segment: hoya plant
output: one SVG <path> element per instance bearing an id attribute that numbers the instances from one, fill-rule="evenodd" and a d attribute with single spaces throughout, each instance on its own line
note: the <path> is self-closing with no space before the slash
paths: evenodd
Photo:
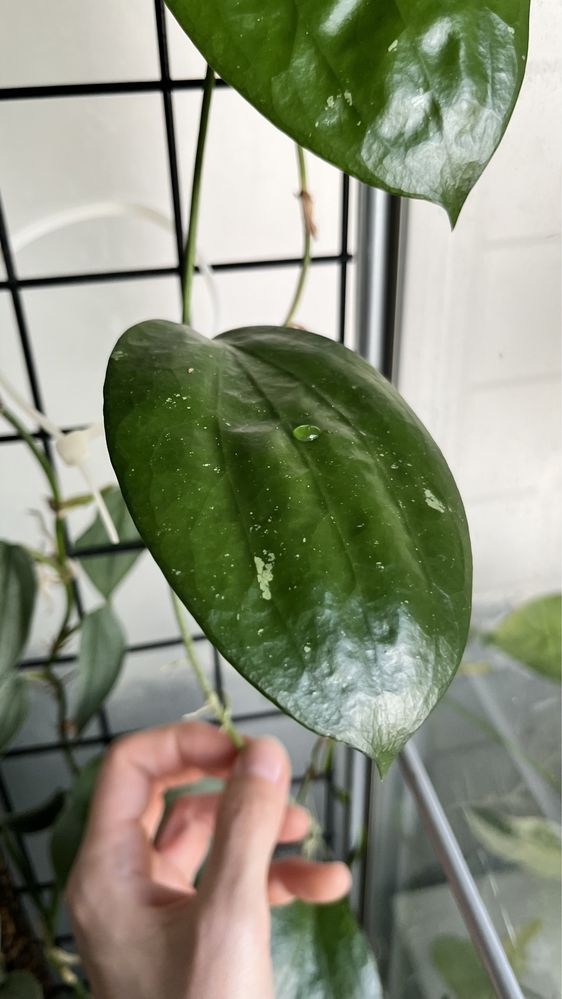
<path id="1" fill-rule="evenodd" d="M 319 750 L 327 759 L 333 739 L 359 750 L 375 761 L 381 776 L 448 688 L 464 651 L 471 609 L 471 551 L 465 513 L 455 482 L 435 442 L 393 386 L 356 353 L 294 324 L 308 268 L 313 223 L 304 152 L 306 148 L 363 182 L 406 197 L 424 198 L 444 208 L 452 223 L 505 132 L 522 81 L 527 50 L 528 0 L 439 0 L 397 5 L 375 0 L 265 0 L 257 7 L 248 0 L 169 0 L 170 9 L 207 61 L 183 267 L 183 309 L 178 324 L 152 318 L 123 333 L 109 358 L 104 393 L 105 437 L 120 488 L 105 497 L 122 541 L 140 536 L 169 583 L 186 650 L 207 702 L 235 741 L 240 740 L 225 706 L 207 685 L 185 626 L 183 604 L 229 663 L 283 711 L 319 735 L 308 776 L 317 772 Z M 54 945 L 54 927 L 62 888 L 80 840 L 99 761 L 81 767 L 72 744 L 117 680 L 124 650 L 123 632 L 111 608 L 110 596 L 134 560 L 134 553 L 82 561 L 105 603 L 80 620 L 65 527 L 67 508 L 90 502 L 93 496 L 63 498 L 51 464 L 12 411 L 2 412 L 28 445 L 49 483 L 53 546 L 47 554 L 4 543 L 0 551 L 3 603 L 0 613 L 0 741 L 6 746 L 25 719 L 28 679 L 49 685 L 58 707 L 58 727 L 73 783 L 28 815 L 8 820 L 2 827 L 5 846 L 26 877 L 26 858 L 15 834 L 49 828 L 56 885 L 50 905 L 37 898 L 47 957 L 78 996 L 86 994 L 69 956 Z M 210 340 L 190 325 L 205 142 L 216 73 L 297 144 L 304 237 L 303 264 L 284 325 L 229 330 Z M 307 996 L 355 999 L 382 994 L 373 957 L 344 901 L 328 908 L 295 904 L 274 914 L 272 941 L 278 999 Z M 35 593 L 34 562 L 51 568 L 65 592 L 65 610 L 44 668 L 38 677 L 16 670 L 29 633 Z M 54 667 L 62 650 L 78 640 L 78 663 L 71 700 Z M 0 995 L 35 996 L 37 985 L 18 972 L 0 981 Z M 84 545 L 104 541 L 103 503 Z"/>

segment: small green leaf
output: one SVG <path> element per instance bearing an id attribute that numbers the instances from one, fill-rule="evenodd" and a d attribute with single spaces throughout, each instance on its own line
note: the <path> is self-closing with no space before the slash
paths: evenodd
<path id="1" fill-rule="evenodd" d="M 489 641 L 513 658 L 549 678 L 558 682 L 562 682 L 562 595 L 554 594 L 533 599 L 516 608 L 505 617 L 494 630 L 486 636 Z"/>
<path id="2" fill-rule="evenodd" d="M 0 999 L 42 999 L 43 995 L 43 991 L 40 984 L 32 974 L 26 971 L 15 971 L 8 974 L 0 986 Z"/>
<path id="3" fill-rule="evenodd" d="M 28 834 L 38 832 L 50 827 L 58 816 L 64 805 L 66 797 L 66 792 L 57 789 L 45 802 L 35 808 L 17 813 L 8 814 L 0 820 L 0 829 L 7 828 L 17 833 Z"/>
<path id="4" fill-rule="evenodd" d="M 115 553 L 100 556 L 84 557 L 80 562 L 81 566 L 98 590 L 105 598 L 109 597 L 138 559 L 142 551 L 133 551 L 119 554 Z M 118 487 L 112 487 L 104 492 L 104 498 L 121 542 L 139 541 L 139 536 Z M 76 541 L 75 554 L 80 559 L 80 549 L 108 544 L 107 532 L 98 513 L 93 523 Z"/>
<path id="5" fill-rule="evenodd" d="M 27 687 L 24 679 L 14 671 L 0 678 L 0 752 L 6 748 L 21 726 L 27 715 L 28 707 Z"/>
<path id="6" fill-rule="evenodd" d="M 431 961 L 443 980 L 452 991 L 456 999 L 495 999 L 496 994 L 470 940 L 445 935 L 436 938 L 431 945 Z M 515 941 L 507 936 L 502 942 L 506 954 L 516 974 L 521 974 L 525 969 L 528 945 L 540 930 L 542 924 L 540 920 L 529 920 L 515 931 Z"/>
<path id="7" fill-rule="evenodd" d="M 63 890 L 81 842 L 97 777 L 103 758 L 99 756 L 89 761 L 78 776 L 68 793 L 65 805 L 58 817 L 52 830 L 50 846 L 52 864 L 57 885 Z"/>
<path id="8" fill-rule="evenodd" d="M 562 836 L 560 826 L 551 820 L 533 816 L 516 816 L 506 815 L 484 807 L 466 809 L 467 820 L 473 833 L 489 852 L 507 861 L 513 862 L 542 877 L 553 879 L 562 879 Z"/>
<path id="9" fill-rule="evenodd" d="M 428 199 L 444 206 L 454 223 L 466 197 L 502 138 L 517 98 L 525 70 L 528 39 L 529 0 L 429 0 L 399 4 L 385 0 L 299 0 L 216 0 L 207 4 L 191 0 L 166 0 L 171 11 L 213 69 L 266 117 L 298 143 L 366 183 L 395 193 Z"/>
<path id="10" fill-rule="evenodd" d="M 211 341 L 182 325 L 147 321 L 123 334 L 110 359 L 105 386 L 105 425 L 110 456 L 129 508 L 144 540 L 170 584 L 219 651 L 245 677 L 286 712 L 316 732 L 343 741 L 374 757 L 383 772 L 445 691 L 461 659 L 469 623 L 471 595 L 471 552 L 464 510 L 452 476 L 435 443 L 393 387 L 359 356 L 335 342 L 302 330 L 263 327 L 230 331 Z M 321 431 L 315 439 L 296 439 L 294 428 L 313 425 Z"/>
<path id="11" fill-rule="evenodd" d="M 327 905 L 314 905 L 298 901 L 272 910 L 271 949 L 273 964 L 276 999 L 382 999 L 382 990 L 373 954 L 350 909 L 347 900 Z"/>
<path id="12" fill-rule="evenodd" d="M 78 664 L 78 685 L 77 704 L 73 714 L 73 722 L 79 734 L 100 707 L 118 678 L 126 647 L 125 637 L 119 622 L 107 604 L 83 618 L 80 628 L 80 646 Z"/>
<path id="13" fill-rule="evenodd" d="M 24 549 L 0 540 L 0 677 L 6 674 L 18 661 L 27 641 L 33 613 L 36 591 L 35 573 L 32 560 Z"/>

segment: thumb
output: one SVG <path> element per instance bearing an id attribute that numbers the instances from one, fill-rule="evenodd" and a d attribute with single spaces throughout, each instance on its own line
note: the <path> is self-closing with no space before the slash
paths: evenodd
<path id="1" fill-rule="evenodd" d="M 286 751 L 276 739 L 267 737 L 253 740 L 240 752 L 222 797 L 218 812 L 213 843 L 199 884 L 198 893 L 200 901 L 231 902 L 234 896 L 250 905 L 266 899 L 269 867 L 281 827 L 287 802 L 290 776 L 290 764 Z"/>

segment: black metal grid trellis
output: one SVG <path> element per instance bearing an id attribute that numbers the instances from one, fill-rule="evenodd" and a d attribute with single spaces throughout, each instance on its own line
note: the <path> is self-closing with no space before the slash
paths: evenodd
<path id="1" fill-rule="evenodd" d="M 156 92 L 162 95 L 170 189 L 177 259 L 173 266 L 19 277 L 12 250 L 10 231 L 0 197 L 0 244 L 7 277 L 0 279 L 0 294 L 7 294 L 11 300 L 27 379 L 34 406 L 44 412 L 40 373 L 36 361 L 22 293 L 28 289 L 142 280 L 173 276 L 181 283 L 184 241 L 184 225 L 181 208 L 181 191 L 176 144 L 173 99 L 173 91 L 203 91 L 204 79 L 173 79 L 170 73 L 165 12 L 162 0 L 154 0 L 154 13 L 160 71 L 159 79 L 0 88 L 0 102 L 58 98 L 79 99 L 85 96 Z M 349 219 L 349 177 L 341 175 L 339 248 L 337 253 L 317 256 L 312 259 L 313 268 L 337 264 L 339 269 L 338 292 L 338 339 L 344 341 L 348 298 L 348 266 L 351 260 L 348 241 Z M 213 271 L 239 271 L 294 267 L 300 264 L 300 257 L 218 262 L 212 263 Z M 67 537 L 68 556 L 85 558 L 97 555 L 113 555 L 143 548 L 140 542 L 101 545 L 77 551 Z M 76 749 L 102 747 L 121 733 L 112 731 L 106 714 L 103 709 L 99 714 L 100 734 L 78 738 L 75 743 Z M 62 741 L 55 739 L 48 742 L 14 747 L 5 754 L 8 759 L 37 756 L 62 750 Z M 326 784 L 324 823 L 328 841 L 333 830 L 333 773 L 330 769 L 323 779 Z M 127 654 L 180 646 L 180 636 L 128 645 Z M 232 719 L 238 724 L 267 720 L 281 715 L 277 708 L 238 714 Z M 53 886 L 39 879 L 24 838 L 18 834 L 19 844 L 33 872 L 35 883 L 32 887 L 42 892 Z M 213 649 L 214 683 L 219 697 L 224 698 L 224 683 L 218 653 Z M 4 779 L 0 772 L 0 804 L 7 813 L 13 812 L 13 803 Z M 40 429 L 33 432 L 48 457 L 52 459 L 52 444 L 48 433 Z M 33 657 L 22 661 L 20 668 L 24 670 L 40 667 L 46 662 L 46 657 Z M 77 656 L 62 653 L 55 661 L 55 668 L 74 662 Z M 21 440 L 17 434 L 3 432 L 0 436 L 0 444 L 5 445 Z M 78 614 L 83 614 L 79 583 L 75 583 Z M 21 886 L 20 890 L 24 895 L 31 886 Z M 206 636 L 194 635 L 195 641 L 202 641 Z M 60 944 L 66 943 L 69 937 L 59 937 Z M 222 89 L 226 85 L 219 79 L 216 85 Z M 302 779 L 301 775 L 294 778 L 294 786 Z"/>

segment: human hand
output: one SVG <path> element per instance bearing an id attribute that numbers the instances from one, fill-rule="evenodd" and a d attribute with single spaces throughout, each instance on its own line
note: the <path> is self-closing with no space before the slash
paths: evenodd
<path id="1" fill-rule="evenodd" d="M 96 787 L 85 835 L 68 883 L 66 895 L 77 943 L 95 999 L 274 999 L 269 945 L 270 905 L 288 902 L 295 897 L 312 902 L 329 902 L 347 893 L 350 885 L 350 871 L 341 863 L 314 863 L 299 857 L 271 860 L 276 843 L 301 840 L 309 824 L 305 810 L 288 802 L 290 767 L 285 749 L 273 738 L 251 740 L 239 753 L 224 733 L 205 723 L 185 722 L 141 732 L 118 741 L 109 750 Z M 195 781 L 209 774 L 227 779 L 221 795 L 191 795 L 176 799 L 162 831 L 156 836 L 162 813 L 162 794 L 167 788 Z M 210 850 L 196 891 L 192 884 L 210 844 Z"/>

